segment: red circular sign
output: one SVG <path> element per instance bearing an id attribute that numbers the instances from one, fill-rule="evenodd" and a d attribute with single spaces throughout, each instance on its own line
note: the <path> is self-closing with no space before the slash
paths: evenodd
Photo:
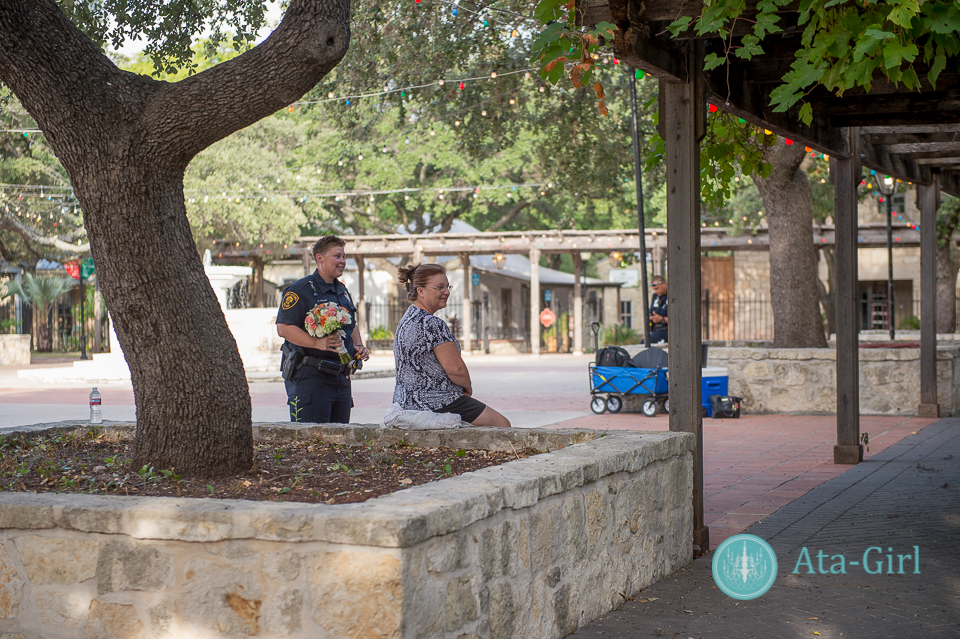
<path id="1" fill-rule="evenodd" d="M 546 329 L 552 326 L 556 319 L 555 315 L 550 308 L 545 308 L 539 315 L 539 321 Z"/>

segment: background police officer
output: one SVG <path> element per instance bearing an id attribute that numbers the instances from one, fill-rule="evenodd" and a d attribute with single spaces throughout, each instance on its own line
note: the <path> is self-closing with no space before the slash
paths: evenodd
<path id="1" fill-rule="evenodd" d="M 352 400 L 349 372 L 350 364 L 342 365 L 336 348 L 342 343 L 352 358 L 369 359 L 369 353 L 362 344 L 357 319 L 356 306 L 343 283 L 339 281 L 346 264 L 344 241 L 336 236 L 326 236 L 319 239 L 311 249 L 318 267 L 314 273 L 290 285 L 283 294 L 276 322 L 279 336 L 286 340 L 284 351 L 301 350 L 303 355 L 302 362 L 285 384 L 290 405 L 291 421 L 321 423 L 349 423 Z M 350 311 L 351 324 L 343 327 L 346 337 L 342 339 L 336 334 L 316 338 L 305 331 L 304 324 L 307 313 L 317 305 L 326 302 L 334 303 Z"/>
<path id="2" fill-rule="evenodd" d="M 663 278 L 659 276 L 655 276 L 650 284 L 654 294 L 651 301 L 649 318 L 651 331 L 650 334 L 650 343 L 654 344 L 668 341 L 668 325 L 669 321 L 668 314 L 667 294 L 668 292 L 667 284 Z"/>

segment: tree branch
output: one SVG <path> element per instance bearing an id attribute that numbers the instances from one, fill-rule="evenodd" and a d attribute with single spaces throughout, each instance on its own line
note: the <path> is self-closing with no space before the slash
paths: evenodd
<path id="1" fill-rule="evenodd" d="M 485 230 L 488 232 L 497 231 L 508 223 L 513 219 L 525 208 L 532 203 L 528 201 L 522 200 L 512 207 L 500 218 Z"/>
<path id="2" fill-rule="evenodd" d="M 311 89 L 336 66 L 346 53 L 350 38 L 350 0 L 292 0 L 281 23 L 263 43 L 237 57 L 176 83 L 162 83 L 155 99 L 150 101 L 145 118 L 156 129 L 155 139 L 171 152 L 184 154 L 184 165 L 197 153 L 221 139 L 295 102 Z"/>
<path id="3" fill-rule="evenodd" d="M 17 233 L 29 247 L 33 245 L 40 245 L 55 248 L 61 251 L 73 254 L 81 254 L 91 251 L 89 242 L 81 245 L 73 244 L 68 241 L 72 236 L 74 241 L 85 234 L 82 230 L 65 237 L 54 237 L 44 236 L 31 227 L 21 223 L 18 219 L 6 211 L 0 218 L 0 227 Z"/>
<path id="4" fill-rule="evenodd" d="M 76 171 L 77 163 L 68 160 L 88 156 L 122 158 L 132 162 L 147 159 L 157 167 L 169 168 L 160 160 L 169 159 L 182 168 L 202 149 L 298 100 L 332 69 L 345 54 L 349 41 L 350 0 L 292 0 L 281 24 L 264 42 L 238 57 L 174 84 L 119 70 L 59 9 L 53 0 L 0 0 L 0 75 L 38 124 L 67 168 Z M 47 98 L 56 94 L 58 103 L 52 106 Z M 104 130 L 116 136 L 104 139 Z"/>

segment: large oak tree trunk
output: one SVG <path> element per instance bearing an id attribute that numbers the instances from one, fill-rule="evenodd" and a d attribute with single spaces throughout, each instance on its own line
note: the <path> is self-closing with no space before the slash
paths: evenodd
<path id="1" fill-rule="evenodd" d="M 137 411 L 136 463 L 176 469 L 180 475 L 219 475 L 248 469 L 252 459 L 251 401 L 238 349 L 204 271 L 187 221 L 183 193 L 183 173 L 190 160 L 205 147 L 293 102 L 315 85 L 344 56 L 349 39 L 349 0 L 293 0 L 281 25 L 265 42 L 245 54 L 175 84 L 161 82 L 119 70 L 61 13 L 52 0 L 0 0 L 0 76 L 38 123 L 69 174 L 82 209 L 100 284 L 131 371 Z"/>
<path id="2" fill-rule="evenodd" d="M 956 288 L 958 273 L 960 262 L 955 254 L 957 250 L 949 246 L 937 246 L 936 259 L 937 264 L 936 299 L 936 333 L 952 333 L 956 331 L 957 327 L 956 305 L 957 301 Z"/>
<path id="3" fill-rule="evenodd" d="M 774 321 L 774 346 L 781 348 L 826 348 L 826 342 L 819 304 L 817 261 L 816 251 L 812 241 L 813 210 L 811 192 L 807 176 L 799 168 L 805 155 L 802 145 L 778 144 L 763 149 L 764 159 L 773 167 L 767 178 L 753 177 L 762 198 L 769 228 L 770 258 L 770 284 Z"/>
<path id="4" fill-rule="evenodd" d="M 955 246 L 957 232 L 960 227 L 960 205 L 954 198 L 948 198 L 941 205 L 937 213 L 936 290 L 936 332 L 941 333 L 954 333 L 957 329 L 956 302 L 957 304 L 956 288 L 957 278 L 960 267 L 960 255 Z"/>

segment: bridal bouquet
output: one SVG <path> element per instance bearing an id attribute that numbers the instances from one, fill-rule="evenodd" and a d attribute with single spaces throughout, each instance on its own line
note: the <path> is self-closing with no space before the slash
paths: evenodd
<path id="1" fill-rule="evenodd" d="M 333 303 L 328 302 L 317 305 L 307 313 L 305 320 L 305 329 L 311 336 L 324 337 L 338 332 L 341 337 L 346 337 L 342 327 L 351 323 L 350 311 Z M 350 363 L 351 358 L 345 346 L 341 343 L 337 349 L 342 364 Z"/>

